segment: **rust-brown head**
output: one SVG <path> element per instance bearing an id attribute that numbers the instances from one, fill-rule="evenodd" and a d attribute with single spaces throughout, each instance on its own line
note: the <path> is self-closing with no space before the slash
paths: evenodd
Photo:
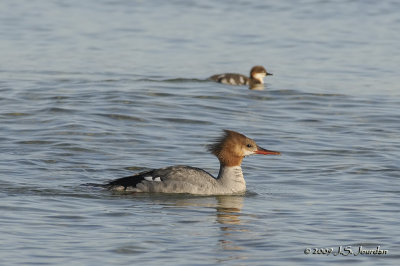
<path id="1" fill-rule="evenodd" d="M 266 69 L 262 66 L 255 66 L 251 69 L 250 74 L 250 78 L 251 78 L 258 81 L 261 84 L 263 84 L 263 78 L 268 75 L 273 75 L 272 73 L 268 73 Z"/>
<path id="2" fill-rule="evenodd" d="M 261 147 L 257 145 L 255 141 L 249 138 L 244 135 L 234 131 L 228 130 L 224 130 L 224 134 L 212 144 L 208 144 L 208 150 L 217 157 L 222 165 L 227 166 L 240 166 L 243 159 L 246 156 L 254 154 L 273 155 L 279 155 L 280 152 L 268 150 Z"/>

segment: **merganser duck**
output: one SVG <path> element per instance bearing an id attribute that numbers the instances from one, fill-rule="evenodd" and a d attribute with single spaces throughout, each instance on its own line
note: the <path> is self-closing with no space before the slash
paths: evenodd
<path id="1" fill-rule="evenodd" d="M 275 155 L 279 155 L 281 152 L 267 150 L 257 145 L 255 141 L 237 132 L 229 130 L 224 130 L 224 134 L 212 144 L 208 145 L 208 150 L 218 158 L 220 163 L 220 169 L 217 177 L 213 176 L 204 170 L 193 167 L 180 165 L 163 168 L 144 171 L 131 176 L 120 178 L 110 182 L 104 186 L 110 189 L 119 191 L 142 192 L 177 193 L 185 193 L 201 195 L 218 195 L 243 193 L 246 189 L 246 185 L 242 171 L 241 164 L 244 157 L 252 154 Z"/>
<path id="2" fill-rule="evenodd" d="M 254 66 L 250 71 L 250 77 L 245 76 L 245 75 L 233 73 L 217 74 L 210 77 L 207 79 L 217 82 L 230 85 L 247 85 L 251 87 L 257 84 L 263 84 L 264 82 L 264 77 L 268 75 L 273 75 L 272 73 L 268 73 L 264 67 L 262 66 Z"/>

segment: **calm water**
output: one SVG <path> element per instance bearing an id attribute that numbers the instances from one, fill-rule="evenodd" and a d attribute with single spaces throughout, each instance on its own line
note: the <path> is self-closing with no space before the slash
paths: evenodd
<path id="1" fill-rule="evenodd" d="M 38 264 L 63 265 L 122 265 L 135 264 L 158 265 L 211 265 L 215 264 L 252 265 L 338 264 L 351 263 L 362 265 L 395 265 L 400 259 L 399 201 L 400 197 L 400 80 L 399 76 L 400 48 L 400 4 L 395 1 L 192 1 L 0 1 L 0 198 L 0 265 Z M 282 156 L 257 156 L 246 158 L 242 164 L 249 191 L 245 196 L 201 197 L 182 195 L 121 195 L 82 184 L 101 183 L 148 168 L 180 164 L 196 166 L 216 174 L 219 166 L 217 161 L 203 146 L 219 135 L 224 128 L 239 131 L 255 139 L 261 146 L 282 152 Z M 255 64 L 265 65 L 275 76 L 268 77 L 265 91 L 256 91 L 204 81 L 210 75 L 222 72 L 247 72 Z M 334 255 L 303 254 L 306 248 L 333 248 L 336 252 L 339 246 L 350 246 L 357 253 L 359 248 L 389 250 L 387 255 Z"/>

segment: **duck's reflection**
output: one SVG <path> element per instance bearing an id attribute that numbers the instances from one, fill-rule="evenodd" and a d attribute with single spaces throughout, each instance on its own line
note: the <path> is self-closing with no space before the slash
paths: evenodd
<path id="1" fill-rule="evenodd" d="M 216 221 L 219 225 L 220 231 L 219 244 L 223 250 L 241 250 L 245 247 L 238 245 L 236 239 L 242 239 L 247 236 L 242 234 L 248 231 L 248 226 L 243 223 L 241 211 L 243 207 L 244 195 L 236 195 L 234 196 L 223 196 L 201 197 L 190 197 L 176 198 L 172 201 L 170 197 L 167 203 L 164 200 L 164 204 L 182 207 L 182 206 L 195 207 L 204 207 L 215 208 L 215 213 Z M 227 258 L 229 260 L 235 258 Z"/>
<path id="2" fill-rule="evenodd" d="M 243 206 L 243 202 L 244 198 L 243 196 L 216 196 L 217 203 L 216 210 L 216 220 L 220 225 L 220 229 L 222 233 L 220 238 L 219 243 L 222 249 L 227 251 L 230 250 L 241 250 L 244 248 L 240 245 L 238 245 L 236 241 L 234 241 L 236 237 L 232 234 L 239 234 L 242 232 L 247 232 L 247 229 L 243 226 L 241 210 Z M 229 256 L 224 260 L 230 260 L 241 259 L 236 256 Z"/>
<path id="3" fill-rule="evenodd" d="M 220 196 L 216 197 L 217 202 L 216 207 L 216 214 L 217 222 L 222 225 L 228 225 L 220 227 L 224 231 L 228 231 L 232 229 L 229 225 L 241 225 L 241 218 L 240 220 L 241 213 L 240 213 L 243 206 L 243 196 Z"/>
<path id="4" fill-rule="evenodd" d="M 171 205 L 180 207 L 184 206 L 201 207 L 206 207 L 215 208 L 216 212 L 216 221 L 220 224 L 229 227 L 229 225 L 241 225 L 242 223 L 240 218 L 241 214 L 241 210 L 243 206 L 244 195 L 236 195 L 234 196 L 221 196 L 199 197 L 181 197 L 177 196 L 176 198 L 169 197 L 166 201 L 165 198 L 162 203 L 171 206 Z M 222 226 L 222 231 L 231 230 Z"/>
<path id="5" fill-rule="evenodd" d="M 267 87 L 266 86 L 265 84 L 252 84 L 254 85 L 250 85 L 249 88 L 251 90 L 263 90 Z"/>

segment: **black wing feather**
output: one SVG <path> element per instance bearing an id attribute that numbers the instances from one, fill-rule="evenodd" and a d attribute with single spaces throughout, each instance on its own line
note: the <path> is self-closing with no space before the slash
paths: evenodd
<path id="1" fill-rule="evenodd" d="M 144 177 L 153 175 L 154 170 L 148 170 L 150 171 L 146 171 L 138 173 L 134 175 L 120 178 L 112 181 L 107 184 L 107 186 L 111 187 L 116 186 L 123 186 L 124 188 L 131 187 L 135 187 L 136 185 L 144 180 Z"/>

